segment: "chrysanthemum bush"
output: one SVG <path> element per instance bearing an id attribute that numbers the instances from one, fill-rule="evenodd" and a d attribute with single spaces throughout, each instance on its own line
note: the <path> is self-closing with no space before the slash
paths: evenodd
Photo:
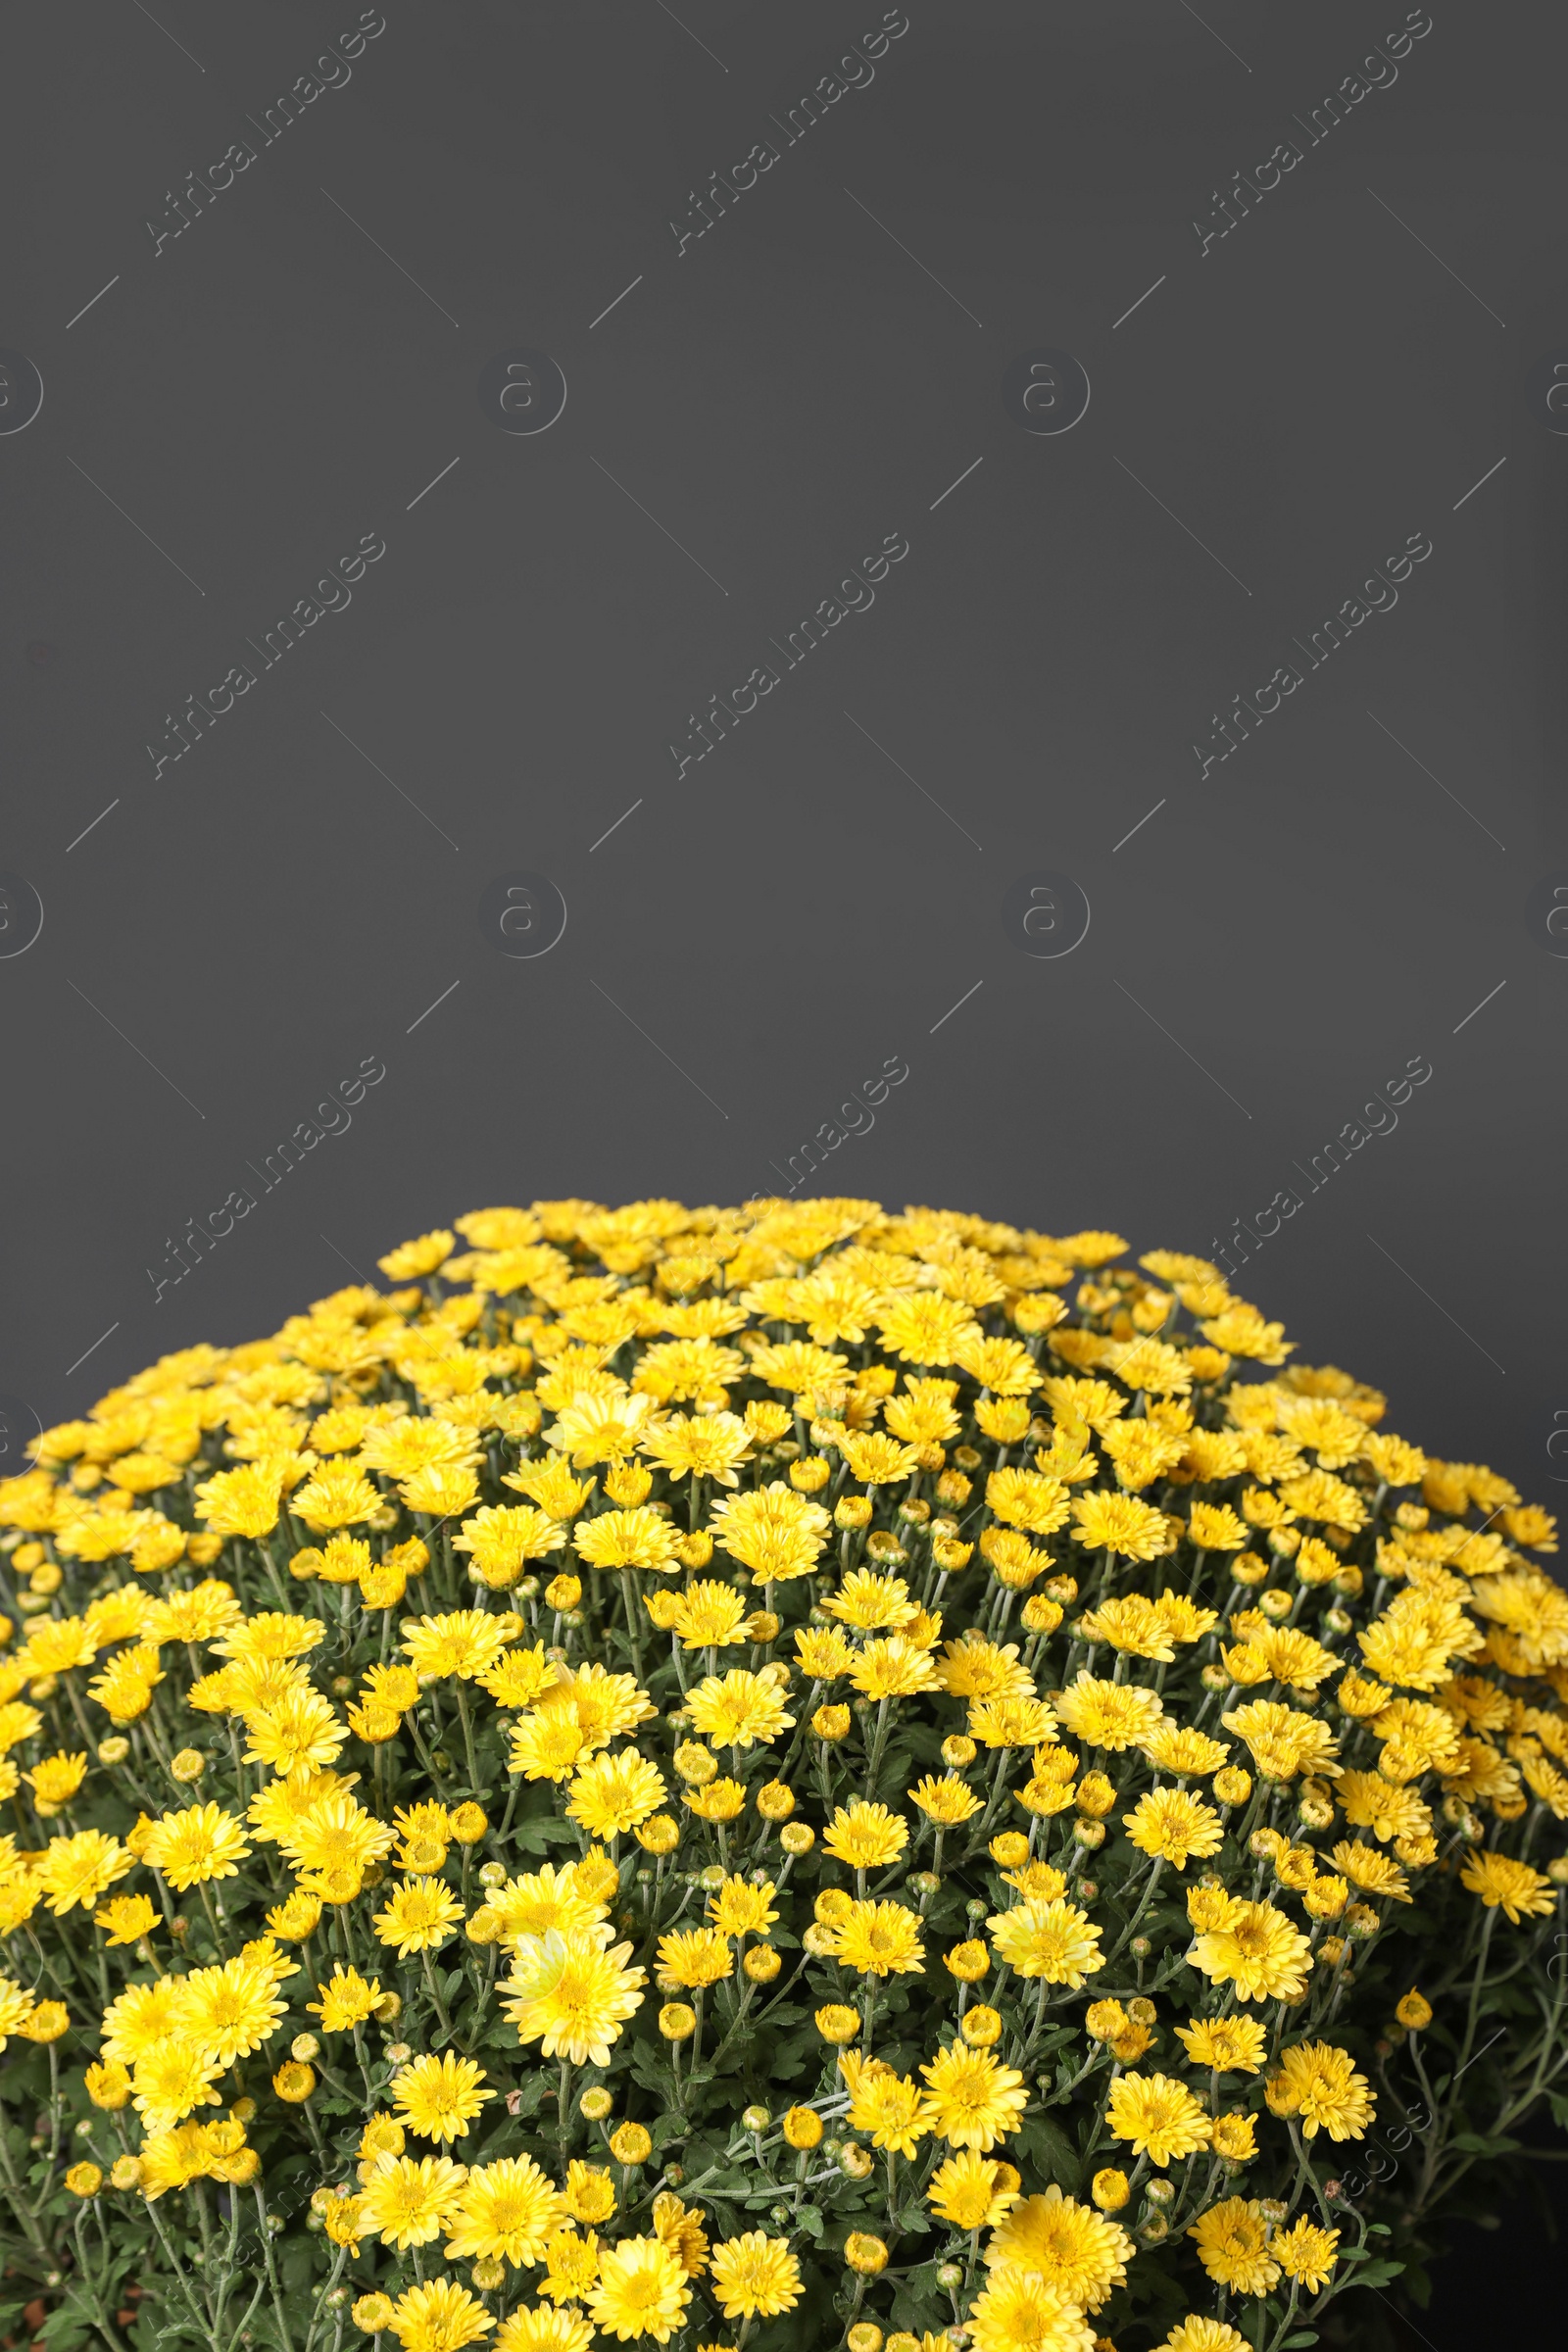
<path id="1" fill-rule="evenodd" d="M 1293 1366 L 1289 1342 L 1206 1261 L 1093 1232 L 1055 1239 L 967 1216 L 839 1200 L 729 1209 L 564 1201 L 476 1212 L 381 1259 L 388 1288 L 339 1291 L 264 1342 L 171 1355 L 37 1444 L 36 1467 L 0 1485 L 0 1794 L 14 1826 L 0 1840 L 0 2146 L 7 2337 L 134 2348 L 571 2352 L 606 2343 L 884 2352 L 1233 2352 L 1310 2344 L 1345 2290 L 1422 2280 L 1439 2218 L 1546 2102 L 1564 2121 L 1568 1600 L 1544 1568 L 1554 1525 L 1488 1468 L 1433 1459 L 1383 1427 L 1384 1397 L 1340 1371 Z"/>

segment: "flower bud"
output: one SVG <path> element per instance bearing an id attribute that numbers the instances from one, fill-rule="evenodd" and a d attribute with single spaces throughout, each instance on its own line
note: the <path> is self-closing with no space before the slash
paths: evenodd
<path id="1" fill-rule="evenodd" d="M 789 1472 L 790 1485 L 798 1492 L 807 1494 L 814 1494 L 829 1482 L 832 1474 L 831 1465 L 820 1456 L 808 1455 L 791 1464 Z"/>
<path id="2" fill-rule="evenodd" d="M 786 1853 L 798 1858 L 809 1852 L 815 1841 L 815 1832 L 809 1824 L 791 1821 L 780 1831 L 780 1843 Z"/>
<path id="3" fill-rule="evenodd" d="M 1129 2202 L 1130 2186 L 1126 2174 L 1117 2168 L 1106 2168 L 1095 2173 L 1090 2191 L 1093 2203 L 1102 2212 L 1113 2213 L 1120 2211 Z"/>
<path id="4" fill-rule="evenodd" d="M 661 2034 L 669 2042 L 678 2043 L 688 2040 L 695 2034 L 697 2021 L 695 2010 L 684 2002 L 672 2002 L 664 2005 L 659 2012 L 658 2024 Z"/>
<path id="5" fill-rule="evenodd" d="M 596 2123 L 606 2120 L 612 2112 L 613 2100 L 610 2091 L 602 2086 L 595 2086 L 584 2091 L 578 2101 L 578 2111 L 587 2121 Z"/>
<path id="6" fill-rule="evenodd" d="M 1078 1786 L 1074 1803 L 1081 1814 L 1097 1820 L 1108 1813 L 1117 1800 L 1117 1792 L 1114 1786 L 1106 1776 L 1096 1770 L 1083 1775 Z"/>
<path id="7" fill-rule="evenodd" d="M 867 2232 L 854 2231 L 847 2238 L 844 2249 L 845 2261 L 850 2268 L 864 2276 L 875 2276 L 885 2268 L 888 2260 L 888 2249 L 883 2240 Z M 866 2172 L 872 2168 L 867 2162 Z"/>
<path id="8" fill-rule="evenodd" d="M 621 2165 L 629 2167 L 643 2165 L 652 2151 L 652 2137 L 643 2125 L 627 2121 L 612 2135 L 609 2143 L 611 2152 Z"/>
<path id="9" fill-rule="evenodd" d="M 118 2061 L 107 2060 L 87 2066 L 84 2082 L 89 2098 L 95 2106 L 106 2111 L 114 2111 L 123 2108 L 129 2101 L 132 2089 L 131 2079 L 126 2069 Z"/>

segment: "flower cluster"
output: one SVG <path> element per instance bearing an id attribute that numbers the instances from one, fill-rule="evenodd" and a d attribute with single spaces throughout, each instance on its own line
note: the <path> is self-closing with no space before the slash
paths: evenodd
<path id="1" fill-rule="evenodd" d="M 1285 1335 L 1206 1261 L 1094 1231 L 1054 1238 L 975 1217 L 840 1199 L 717 1208 L 558 1201 L 472 1213 L 383 1257 L 388 1288 L 339 1291 L 260 1343 L 171 1355 L 39 1441 L 0 1493 L 0 2208 L 11 2269 L 59 2312 L 48 2340 L 340 2352 L 348 2331 L 412 2352 L 838 2346 L 857 2352 L 1275 2352 L 1348 2288 L 1422 2274 L 1437 2215 L 1568 2068 L 1561 1928 L 1568 1874 L 1568 1599 L 1545 1569 L 1555 1524 L 1486 1467 L 1435 1459 L 1383 1428 L 1385 1398 L 1340 1370 L 1295 1366 Z"/>

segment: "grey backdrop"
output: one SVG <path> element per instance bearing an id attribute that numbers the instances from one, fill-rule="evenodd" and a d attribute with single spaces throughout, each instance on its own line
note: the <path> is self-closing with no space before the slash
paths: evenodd
<path id="1" fill-rule="evenodd" d="M 6 1043 L 3 1391 L 16 1428 L 66 1414 L 167 1348 L 264 1332 L 405 1237 L 471 1206 L 564 1194 L 724 1200 L 781 1186 L 817 1131 L 859 1126 L 801 1184 L 1211 1252 L 1244 1225 L 1235 1278 L 1300 1345 L 1392 1391 L 1391 1427 L 1553 1499 L 1568 1457 L 1568 1382 L 1544 1300 L 1561 1285 L 1562 961 L 1549 894 L 1568 863 L 1559 801 L 1564 466 L 1549 368 L 1563 346 L 1564 19 L 1519 8 L 1149 0 L 777 7 L 733 0 L 402 0 L 340 6 L 88 0 L 6 11 L 7 394 L 4 475 L 7 551 L 0 992 Z M 839 1111 L 887 1061 L 908 1070 L 876 1110 Z M 268 1189 L 270 1152 L 333 1126 Z M 1362 1112 L 1413 1061 L 1423 1083 Z"/>

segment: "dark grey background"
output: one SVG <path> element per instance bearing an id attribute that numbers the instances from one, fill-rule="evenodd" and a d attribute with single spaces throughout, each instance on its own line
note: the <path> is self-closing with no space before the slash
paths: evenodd
<path id="1" fill-rule="evenodd" d="M 358 8 L 90 0 L 6 12 L 1 148 L 10 266 L 0 339 L 42 370 L 42 414 L 0 447 L 7 523 L 3 865 L 41 894 L 43 933 L 0 971 L 6 1052 L 3 1392 L 52 1421 L 168 1348 L 264 1332 L 407 1236 L 471 1206 L 564 1194 L 726 1200 L 760 1190 L 890 1056 L 910 1075 L 807 1188 L 973 1208 L 1062 1233 L 1090 1223 L 1202 1253 L 1291 1185 L 1304 1206 L 1235 1278 L 1300 1345 L 1393 1393 L 1388 1425 L 1447 1455 L 1491 1461 L 1548 1503 L 1568 1474 L 1568 1383 L 1545 1307 L 1564 1271 L 1556 1192 L 1565 964 L 1530 936 L 1528 893 L 1568 862 L 1559 800 L 1564 466 L 1539 366 L 1567 336 L 1561 13 L 1435 3 L 1431 32 L 1316 146 L 1300 123 L 1406 16 L 1401 5 L 909 2 L 907 33 L 793 146 L 777 126 L 881 7 L 386 0 L 384 32 L 270 146 L 253 127 Z M 1201 776 L 1193 746 L 1416 532 L 1434 553 L 1232 759 Z M 668 748 L 892 532 L 910 553 L 713 753 L 679 775 Z M 366 533 L 387 553 L 184 758 L 153 774 L 166 715 L 212 685 Z M 553 355 L 569 398 L 546 435 L 499 431 L 477 397 L 485 363 L 519 345 Z M 1021 431 L 1001 394 L 1008 363 L 1042 345 L 1076 356 L 1093 399 L 1069 435 Z M 1070 957 L 1020 954 L 1003 922 L 1008 889 L 1043 869 L 1075 879 L 1093 921 Z M 486 889 L 520 870 L 550 877 L 569 917 L 548 956 L 508 957 L 480 932 Z M 387 1069 L 341 1131 L 265 1195 L 248 1172 L 368 1056 Z M 1296 1172 L 1415 1055 L 1433 1068 L 1397 1121 L 1312 1194 Z M 1304 161 L 1206 253 L 1192 222 L 1288 136 Z M 683 253 L 668 222 L 765 136 L 780 161 Z M 157 254 L 146 221 L 240 137 L 258 160 Z M 165 1244 L 247 1183 L 257 1208 L 177 1287 Z"/>

